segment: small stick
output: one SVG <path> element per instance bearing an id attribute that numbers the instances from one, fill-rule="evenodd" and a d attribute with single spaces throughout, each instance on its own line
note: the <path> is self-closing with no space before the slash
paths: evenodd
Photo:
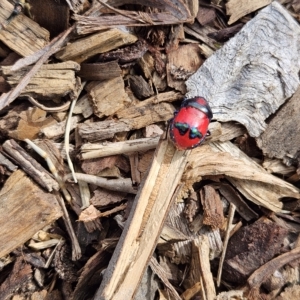
<path id="1" fill-rule="evenodd" d="M 149 264 L 152 270 L 162 281 L 169 291 L 171 295 L 172 299 L 174 299 L 178 300 L 182 299 L 174 287 L 170 282 L 167 277 L 165 273 L 165 271 L 159 264 L 157 260 L 153 255 L 150 259 L 150 260 Z"/>
<path id="2" fill-rule="evenodd" d="M 49 169 L 57 181 L 60 187 L 60 188 L 64 195 L 66 200 L 69 202 L 71 201 L 71 197 L 66 188 L 64 182 L 58 173 L 58 172 L 55 166 L 51 160 L 46 152 L 36 145 L 31 141 L 28 139 L 23 140 L 30 146 L 31 146 L 33 150 L 43 158 L 44 158 L 48 165 Z"/>
<path id="3" fill-rule="evenodd" d="M 78 185 L 80 194 L 81 202 L 81 210 L 88 208 L 90 204 L 91 193 L 89 188 L 88 183 L 84 182 L 85 181 L 78 180 Z M 76 166 L 75 167 L 77 170 Z"/>
<path id="4" fill-rule="evenodd" d="M 87 159 L 103 157 L 113 155 L 145 151 L 156 148 L 158 144 L 159 140 L 159 136 L 156 137 L 144 138 L 113 143 L 103 145 L 99 144 L 93 145 L 95 144 L 86 144 L 81 147 L 81 159 Z"/>
<path id="5" fill-rule="evenodd" d="M 130 178 L 120 179 L 108 179 L 92 175 L 81 173 L 75 173 L 76 178 L 79 180 L 84 181 L 88 183 L 96 185 L 109 190 L 118 191 L 127 193 L 136 194 L 137 190 L 132 186 L 132 183 Z M 64 178 L 65 181 L 71 178 L 72 178 L 72 174 L 67 174 Z"/>
<path id="6" fill-rule="evenodd" d="M 28 3 L 27 4 L 25 0 L 20 0 L 15 3 L 14 8 L 12 12 L 8 18 L 2 23 L 0 25 L 0 31 L 2 28 L 6 28 L 7 25 L 17 16 L 26 9 L 26 13 L 27 12 L 29 17 L 32 18 L 30 11 L 30 7 Z"/>
<path id="7" fill-rule="evenodd" d="M 81 255 L 82 255 L 80 246 L 72 225 L 69 215 L 64 202 L 61 196 L 57 193 L 56 192 L 57 199 L 63 211 L 63 219 L 65 223 L 66 227 L 66 228 L 71 239 L 72 245 L 72 260 L 74 261 L 80 259 Z"/>
<path id="8" fill-rule="evenodd" d="M 61 238 L 58 243 L 57 243 L 55 247 L 48 258 L 44 266 L 45 269 L 49 268 L 50 265 L 54 257 L 55 253 L 56 252 L 58 247 L 61 243 L 63 239 Z"/>
<path id="9" fill-rule="evenodd" d="M 236 206 L 230 202 L 229 215 L 227 226 L 226 234 L 224 239 L 222 255 L 221 256 L 218 269 L 217 280 L 217 285 L 219 288 L 221 281 L 222 269 L 225 257 L 229 239 L 230 237 L 230 226 L 232 223 L 236 208 Z"/>
<path id="10" fill-rule="evenodd" d="M 260 287 L 263 282 L 267 279 L 277 270 L 281 268 L 285 265 L 300 258 L 300 247 L 297 247 L 285 253 L 274 258 L 263 265 L 251 274 L 247 281 L 250 290 L 247 299 L 258 299 L 258 292 Z"/>

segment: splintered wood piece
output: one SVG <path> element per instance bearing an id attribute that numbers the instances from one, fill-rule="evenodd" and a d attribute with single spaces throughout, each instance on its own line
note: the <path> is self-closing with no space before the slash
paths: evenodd
<path id="1" fill-rule="evenodd" d="M 102 188 L 94 191 L 94 195 L 93 197 L 89 199 L 89 203 L 100 209 L 103 207 L 109 206 L 110 205 L 114 205 L 119 202 L 120 202 L 125 199 L 127 194 L 119 191 L 110 191 Z"/>
<path id="2" fill-rule="evenodd" d="M 111 62 L 97 63 L 83 63 L 82 62 L 80 71 L 77 73 L 79 77 L 83 78 L 86 80 L 93 80 L 97 81 L 110 79 L 113 78 L 118 77 L 122 74 L 121 69 L 116 61 L 109 61 Z"/>
<path id="3" fill-rule="evenodd" d="M 273 211 L 278 212 L 282 209 L 282 204 L 279 200 L 284 197 L 290 197 L 299 199 L 299 191 L 296 187 L 277 177 L 270 174 L 246 155 L 230 142 L 210 142 L 210 145 L 203 145 L 197 149 L 193 150 L 189 158 L 189 163 L 182 179 L 186 182 L 190 181 L 195 182 L 200 180 L 201 176 L 216 175 L 226 175 L 226 177 L 237 189 L 241 193 L 249 200 L 259 205 L 261 205 Z"/>
<path id="4" fill-rule="evenodd" d="M 41 27 L 35 22 L 31 19 L 22 14 L 19 15 L 14 18 L 7 24 L 6 20 L 10 16 L 13 11 L 14 7 L 10 2 L 6 0 L 2 0 L 0 3 L 0 28 L 1 26 L 0 35 L 0 40 L 5 44 L 11 49 L 20 55 L 25 57 L 32 54 L 41 49 L 48 43 L 49 39 L 49 32 L 45 29 Z"/>
<path id="5" fill-rule="evenodd" d="M 4 151 L 8 153 L 13 159 L 15 159 L 24 171 L 28 174 L 40 185 L 48 191 L 51 192 L 53 189 L 57 191 L 59 190 L 59 186 L 57 182 L 51 177 L 47 170 L 46 170 L 34 159 L 29 155 L 28 155 L 26 151 L 13 140 L 7 140 L 3 145 Z"/>
<path id="6" fill-rule="evenodd" d="M 247 282 L 249 289 L 249 293 L 247 299 L 251 300 L 255 300 L 260 297 L 259 293 L 259 289 L 262 284 L 273 274 L 274 274 L 276 270 L 281 269 L 285 265 L 294 261 L 299 260 L 300 256 L 300 247 L 296 247 L 290 251 L 279 256 L 269 261 L 258 269 L 254 271 L 248 279 Z M 298 299 L 297 296 L 290 298 L 288 294 L 287 298 L 275 297 L 279 300 L 284 299 Z M 294 286 L 297 287 L 297 285 Z M 299 289 L 298 292 L 299 294 Z"/>
<path id="7" fill-rule="evenodd" d="M 198 295 L 202 288 L 201 283 L 202 282 L 197 282 L 195 285 L 190 288 L 186 289 L 181 295 L 181 298 L 184 300 L 190 300 L 194 298 L 194 297 Z"/>
<path id="8" fill-rule="evenodd" d="M 253 1 L 245 0 L 231 0 L 226 3 L 226 9 L 227 15 L 230 15 L 230 20 L 229 18 L 228 24 L 230 25 L 232 24 L 244 16 L 261 8 L 271 3 L 273 1 L 269 0 L 251 0 Z"/>
<path id="9" fill-rule="evenodd" d="M 212 7 L 205 7 L 200 5 L 196 18 L 201 25 L 202 26 L 203 26 L 213 21 L 216 17 L 216 12 L 214 8 Z"/>
<path id="10" fill-rule="evenodd" d="M 58 138 L 64 135 L 66 126 L 66 120 L 63 121 L 40 129 L 40 133 L 45 137 L 49 139 Z M 71 125 L 70 130 L 76 128 L 77 124 L 81 119 L 81 117 L 79 116 L 75 116 L 71 118 Z"/>
<path id="11" fill-rule="evenodd" d="M 12 172 L 15 171 L 18 167 L 14 164 L 0 152 L 0 165 L 6 168 L 8 168 L 6 169 Z"/>
<path id="12" fill-rule="evenodd" d="M 164 226 L 160 235 L 160 239 L 158 242 L 158 246 L 159 244 L 162 249 L 164 245 L 168 245 L 168 244 L 180 241 L 184 241 L 189 240 L 189 237 L 186 235 L 182 233 L 182 232 L 166 222 L 165 222 Z"/>
<path id="13" fill-rule="evenodd" d="M 215 32 L 215 28 L 212 27 L 208 25 L 202 27 L 199 23 L 195 22 L 192 24 L 186 24 L 184 27 L 184 31 L 188 34 L 196 38 L 206 44 L 209 49 L 210 54 L 215 53 L 212 51 L 217 49 L 215 43 L 215 41 L 211 38 L 209 36 L 210 33 Z M 204 53 L 209 51 L 206 50 L 205 52 L 203 50 L 203 46 L 205 45 L 199 45 L 199 47 L 203 53 Z M 211 55 L 207 55 L 208 58 Z"/>
<path id="14" fill-rule="evenodd" d="M 37 146 L 47 153 L 47 155 L 54 165 L 60 177 L 63 177 L 65 172 L 64 162 L 60 152 L 58 148 L 56 146 L 53 141 L 46 139 L 42 139 L 44 140 L 38 140 L 34 141 Z M 45 155 L 43 158 L 45 159 Z M 51 170 L 51 168 L 48 169 Z"/>
<path id="15" fill-rule="evenodd" d="M 284 175 L 284 176 L 293 174 L 296 170 L 296 167 L 294 166 L 288 166 L 283 163 L 282 160 L 278 159 L 275 159 L 265 158 L 263 163 L 262 165 L 269 173 L 273 173 L 277 174 Z"/>
<path id="16" fill-rule="evenodd" d="M 118 112 L 117 113 L 117 117 L 121 119 L 131 117 L 133 118 L 149 114 L 151 110 L 155 110 L 156 104 L 158 104 L 162 102 L 172 102 L 183 99 L 183 95 L 181 93 L 172 91 L 173 92 L 165 92 L 149 98 L 143 101 L 137 102 L 139 103 L 134 103 L 129 107 L 125 109 Z M 152 122 L 151 125 L 153 124 Z"/>
<path id="17" fill-rule="evenodd" d="M 117 115 L 121 120 L 122 122 L 130 124 L 130 123 L 134 126 L 139 126 L 137 127 L 133 127 L 133 129 L 138 129 L 152 124 L 157 122 L 166 121 L 173 117 L 175 109 L 173 105 L 165 102 L 154 104 L 150 102 L 146 102 L 147 100 L 144 101 L 132 107 L 124 110 L 117 113 Z M 133 122 L 128 121 L 133 118 Z"/>
<path id="18" fill-rule="evenodd" d="M 199 213 L 195 219 L 197 223 L 192 225 L 183 219 L 184 211 L 185 206 L 184 203 L 175 203 L 177 204 L 172 206 L 168 215 L 166 222 L 184 234 L 189 238 L 184 241 L 172 244 L 172 252 L 174 253 L 170 258 L 172 263 L 179 264 L 185 264 L 190 263 L 191 251 L 191 247 L 190 240 L 194 239 L 197 235 L 197 234 L 203 226 L 202 217 Z M 214 257 L 215 252 L 219 254 L 222 248 L 222 242 L 219 230 L 213 230 L 208 227 L 205 233 L 209 238 L 211 247 L 210 252 L 211 253 L 210 257 Z M 178 197 L 182 199 L 182 196 Z"/>
<path id="19" fill-rule="evenodd" d="M 19 65 L 26 66 L 35 63 L 31 70 L 23 77 L 17 85 L 11 92 L 4 94 L 0 95 L 0 110 L 2 109 L 13 101 L 20 95 L 22 91 L 27 85 L 32 77 L 37 73 L 40 68 L 47 60 L 52 54 L 57 52 L 63 45 L 68 39 L 69 34 L 75 29 L 75 24 L 68 29 L 57 37 L 53 39 L 50 43 L 38 52 L 31 55 L 26 58 L 20 60 L 20 64 L 17 62 L 12 66 L 12 70 L 17 70 L 21 67 Z"/>
<path id="20" fill-rule="evenodd" d="M 168 52 L 167 75 L 168 85 L 183 93 L 187 93 L 186 92 L 185 80 L 190 77 L 190 75 L 196 72 L 203 62 L 201 58 L 201 52 L 199 47 L 195 44 L 189 44 L 181 46 L 176 50 L 169 53 Z"/>
<path id="21" fill-rule="evenodd" d="M 214 32 L 209 33 L 208 35 L 211 39 L 212 38 L 218 42 L 222 42 L 223 43 L 227 41 L 235 35 L 244 25 L 243 23 L 239 23 L 230 27 L 224 28 Z"/>
<path id="22" fill-rule="evenodd" d="M 130 109 L 126 109 L 121 113 L 117 113 L 118 117 L 124 116 L 124 118 L 117 120 L 107 120 L 100 122 L 78 124 L 78 132 L 81 137 L 89 142 L 98 141 L 111 138 L 113 137 L 115 133 L 128 131 L 142 128 L 157 122 L 167 121 L 173 117 L 175 109 L 173 105 L 165 102 L 152 105 L 145 103 L 146 100 L 141 103 Z"/>
<path id="23" fill-rule="evenodd" d="M 168 39 L 166 41 L 165 48 L 165 52 L 168 53 L 174 50 L 178 49 L 180 41 L 184 41 L 185 37 L 183 24 L 179 24 L 177 25 L 172 26 L 172 30 L 170 31 Z"/>
<path id="24" fill-rule="evenodd" d="M 0 247 L 0 257 L 2 257 L 30 239 L 37 231 L 56 220 L 62 216 L 62 212 L 59 205 L 56 200 L 54 195 L 46 192 L 40 188 L 27 177 L 23 171 L 17 169 L 9 178 L 0 192 L 0 200 L 1 204 L 0 215 L 0 229 L 2 241 Z"/>
<path id="25" fill-rule="evenodd" d="M 188 157 L 189 151 L 177 151 L 169 140 L 163 138 L 158 146 L 148 175 L 146 179 L 142 184 L 136 197 L 122 234 L 104 275 L 104 277 L 99 289 L 96 294 L 96 299 L 131 299 L 135 293 L 141 279 L 154 250 L 157 242 L 170 206 L 176 195 L 175 191 L 178 185 Z"/>
<path id="26" fill-rule="evenodd" d="M 292 97 L 276 114 L 270 121 L 267 128 L 263 134 L 257 139 L 258 146 L 262 149 L 264 154 L 271 158 L 275 157 L 279 159 L 284 159 L 287 163 L 296 160 L 300 161 L 299 154 L 300 128 L 299 122 L 300 106 L 300 87 Z"/>
<path id="27" fill-rule="evenodd" d="M 239 214 L 247 221 L 249 221 L 255 218 L 256 219 L 258 218 L 258 214 L 249 207 L 248 205 L 237 192 L 231 185 L 227 184 L 222 184 L 219 188 L 220 193 L 225 197 L 227 201 L 234 205 Z"/>
<path id="28" fill-rule="evenodd" d="M 175 300 L 181 300 L 181 298 L 178 293 L 174 287 L 170 282 L 167 277 L 166 273 L 162 266 L 160 266 L 160 265 L 155 257 L 152 256 L 149 263 L 152 270 L 160 279 L 168 289 L 168 294 Z"/>
<path id="29" fill-rule="evenodd" d="M 130 87 L 134 94 L 138 99 L 142 100 L 151 96 L 155 93 L 154 92 L 152 88 L 146 80 L 141 76 L 140 76 L 132 75 L 134 76 L 130 76 L 129 79 Z"/>
<path id="30" fill-rule="evenodd" d="M 33 96 L 33 97 L 37 96 L 46 98 L 61 97 L 67 94 L 76 90 L 78 84 L 75 75 L 75 71 L 78 71 L 80 68 L 79 64 L 71 61 L 67 62 L 53 64 L 43 65 L 35 75 L 31 79 L 28 85 L 22 90 L 21 95 L 29 94 Z M 21 69 L 17 71 L 11 71 L 11 66 L 3 66 L 2 69 L 3 74 L 11 86 L 14 87 L 19 83 L 21 78 L 30 71 L 31 67 L 26 67 Z"/>
<path id="31" fill-rule="evenodd" d="M 121 76 L 119 76 L 114 78 L 105 80 L 100 82 L 95 81 L 88 84 L 85 89 L 88 93 L 89 98 L 93 106 L 94 114 L 100 118 L 107 116 L 113 115 L 117 111 L 121 109 L 125 108 L 126 104 L 129 104 L 131 101 L 126 92 L 125 93 L 124 82 Z"/>
<path id="32" fill-rule="evenodd" d="M 142 39 L 140 39 L 135 43 L 131 45 L 126 46 L 120 49 L 118 49 L 104 53 L 103 53 L 98 56 L 98 60 L 102 62 L 109 61 L 113 61 L 117 62 L 121 64 L 127 64 L 132 62 L 142 57 L 147 51 L 149 47 L 146 41 Z"/>
<path id="33" fill-rule="evenodd" d="M 100 159 L 91 159 L 83 161 L 81 165 L 81 169 L 87 174 L 93 175 L 97 175 L 102 171 L 105 169 L 110 169 L 116 166 L 117 156 L 110 156 Z"/>
<path id="34" fill-rule="evenodd" d="M 222 123 L 221 126 L 221 135 L 216 140 L 220 141 L 221 142 L 229 141 L 239 136 L 241 136 L 245 134 L 246 133 L 246 129 L 241 125 L 235 122 L 228 122 L 226 123 Z M 211 125 L 214 123 L 210 124 Z"/>
<path id="35" fill-rule="evenodd" d="M 56 58 L 64 61 L 71 60 L 81 63 L 90 57 L 95 55 L 101 53 L 107 52 L 125 45 L 131 44 L 137 41 L 137 37 L 133 34 L 127 33 L 119 29 L 114 28 L 114 29 L 104 31 L 77 40 L 68 45 L 62 50 L 56 54 Z"/>
<path id="36" fill-rule="evenodd" d="M 76 14 L 81 12 L 88 7 L 89 7 L 90 4 L 88 0 L 68 0 L 65 2 L 67 2 L 71 10 Z"/>
<path id="37" fill-rule="evenodd" d="M 184 1 L 170 0 L 164 0 L 160 1 L 152 0 L 147 1 L 147 7 L 154 8 L 154 13 L 148 13 L 144 11 L 136 11 L 120 10 L 112 7 L 106 3 L 99 0 L 101 2 L 101 6 L 106 8 L 110 14 L 98 16 L 87 16 L 75 15 L 74 18 L 77 22 L 77 30 L 79 34 L 85 34 L 105 29 L 122 25 L 125 26 L 149 26 L 158 25 L 177 24 L 185 22 L 192 22 L 193 19 L 190 14 L 196 15 L 198 7 L 196 3 L 188 1 L 190 5 L 188 8 Z M 140 1 L 130 1 L 131 4 L 140 4 Z M 166 12 L 157 12 L 157 10 L 162 11 Z"/>
<path id="38" fill-rule="evenodd" d="M 265 120 L 273 113 L 297 90 L 299 83 L 299 78 L 298 74 L 300 69 L 299 48 L 300 26 L 278 2 L 274 1 L 270 5 L 263 9 L 250 21 L 231 39 L 219 50 L 205 61 L 198 71 L 189 78 L 186 82 L 188 92 L 186 97 L 191 98 L 198 96 L 202 96 L 207 99 L 212 109 L 215 118 L 220 122 L 237 121 L 244 125 L 251 136 L 258 137 L 266 127 Z"/>
<path id="39" fill-rule="evenodd" d="M 93 113 L 93 108 L 89 101 L 88 96 L 89 95 L 85 94 L 77 101 L 73 111 L 73 114 L 82 114 L 84 118 L 86 118 L 90 117 Z"/>
<path id="40" fill-rule="evenodd" d="M 113 155 L 145 151 L 156 148 L 159 140 L 159 136 L 156 137 L 144 138 L 113 143 L 103 145 L 99 144 L 83 144 L 81 148 L 81 156 L 82 160 L 102 157 Z"/>
<path id="41" fill-rule="evenodd" d="M 214 229 L 218 228 L 221 229 L 223 228 L 225 219 L 224 218 L 223 210 L 223 206 L 219 195 L 215 190 L 214 188 L 208 185 L 206 185 L 200 191 L 201 198 L 201 202 L 203 206 L 204 214 L 203 224 L 209 225 Z"/>
<path id="42" fill-rule="evenodd" d="M 210 249 L 209 240 L 207 236 L 203 235 L 193 240 L 192 245 L 192 251 L 191 276 L 194 278 L 193 283 L 201 282 L 202 287 L 201 291 L 203 299 L 212 300 L 216 298 L 216 292 L 214 284 L 213 276 L 210 269 L 210 264 L 209 255 Z"/>
<path id="43" fill-rule="evenodd" d="M 230 282 L 234 282 L 243 283 L 250 274 L 265 263 L 267 262 L 282 251 L 283 243 L 287 233 L 287 230 L 279 226 L 275 223 L 265 218 L 263 218 L 251 225 L 244 227 L 234 234 L 229 241 L 225 258 L 223 273 L 223 278 Z"/>

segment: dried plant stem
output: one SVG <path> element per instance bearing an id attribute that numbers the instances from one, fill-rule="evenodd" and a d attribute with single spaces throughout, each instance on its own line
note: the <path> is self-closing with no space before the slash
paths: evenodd
<path id="1" fill-rule="evenodd" d="M 84 87 L 86 83 L 87 82 L 83 82 L 78 90 L 77 90 L 73 100 L 71 104 L 66 125 L 64 137 L 65 148 L 68 165 L 71 171 L 73 178 L 74 182 L 77 183 L 77 180 L 75 176 L 75 172 L 73 164 L 70 157 L 69 150 L 70 149 L 69 144 L 69 136 L 71 128 L 72 116 L 73 111 L 77 101 L 79 95 Z"/>
<path id="2" fill-rule="evenodd" d="M 229 213 L 229 217 L 227 225 L 226 233 L 223 244 L 223 249 L 219 264 L 217 278 L 217 284 L 218 288 L 220 286 L 222 271 L 224 261 L 226 253 L 228 243 L 230 236 L 230 226 L 232 223 L 236 208 L 236 207 L 234 204 L 230 203 Z"/>
<path id="3" fill-rule="evenodd" d="M 31 103 L 37 107 L 45 111 L 50 112 L 61 112 L 66 110 L 69 109 L 70 105 L 70 101 L 69 101 L 62 105 L 57 107 L 47 107 L 39 103 L 39 102 L 29 95 L 24 95 L 25 98 L 26 96 L 30 103 Z"/>
<path id="4" fill-rule="evenodd" d="M 134 194 L 138 193 L 137 192 L 137 191 L 132 185 L 131 179 L 129 178 L 117 179 L 108 179 L 92 175 L 81 173 L 75 173 L 76 178 L 79 180 L 87 182 L 101 187 L 110 190 L 124 192 Z M 63 178 L 66 180 L 72 178 L 72 174 L 68 174 Z"/>
<path id="5" fill-rule="evenodd" d="M 77 238 L 73 228 L 72 225 L 69 215 L 64 202 L 61 196 L 57 193 L 56 192 L 57 198 L 57 199 L 63 211 L 63 217 L 66 227 L 67 230 L 72 242 L 72 260 L 78 260 L 81 256 L 81 249 Z"/>

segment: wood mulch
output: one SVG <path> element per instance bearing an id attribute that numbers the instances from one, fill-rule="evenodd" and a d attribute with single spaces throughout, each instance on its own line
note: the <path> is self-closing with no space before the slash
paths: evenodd
<path id="1" fill-rule="evenodd" d="M 0 220 L 0 299 L 75 299 L 125 300 L 130 299 L 223 299 L 300 299 L 299 263 L 300 259 L 300 194 L 299 161 L 300 129 L 299 125 L 300 103 L 299 73 L 300 69 L 300 1 L 242 0 L 208 1 L 163 0 L 159 1 L 89 0 L 1 0 L 0 5 Z M 210 134 L 202 145 L 192 150 L 178 150 L 170 139 L 167 127 L 184 98 L 203 97 L 208 101 L 214 115 L 209 127 Z"/>

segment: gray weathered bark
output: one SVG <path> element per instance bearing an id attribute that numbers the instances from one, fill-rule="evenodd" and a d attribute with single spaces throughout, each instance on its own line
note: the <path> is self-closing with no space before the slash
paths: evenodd
<path id="1" fill-rule="evenodd" d="M 265 120 L 281 106 L 296 90 L 299 84 L 299 78 L 298 73 L 300 68 L 299 51 L 300 28 L 298 24 L 284 8 L 278 2 L 274 2 L 260 11 L 255 18 L 248 22 L 238 34 L 230 40 L 204 63 L 197 72 L 190 77 L 186 83 L 188 92 L 186 97 L 202 96 L 206 98 L 210 104 L 214 114 L 214 118 L 220 121 L 237 121 L 244 125 L 251 136 L 258 137 L 264 130 L 266 126 Z"/>

